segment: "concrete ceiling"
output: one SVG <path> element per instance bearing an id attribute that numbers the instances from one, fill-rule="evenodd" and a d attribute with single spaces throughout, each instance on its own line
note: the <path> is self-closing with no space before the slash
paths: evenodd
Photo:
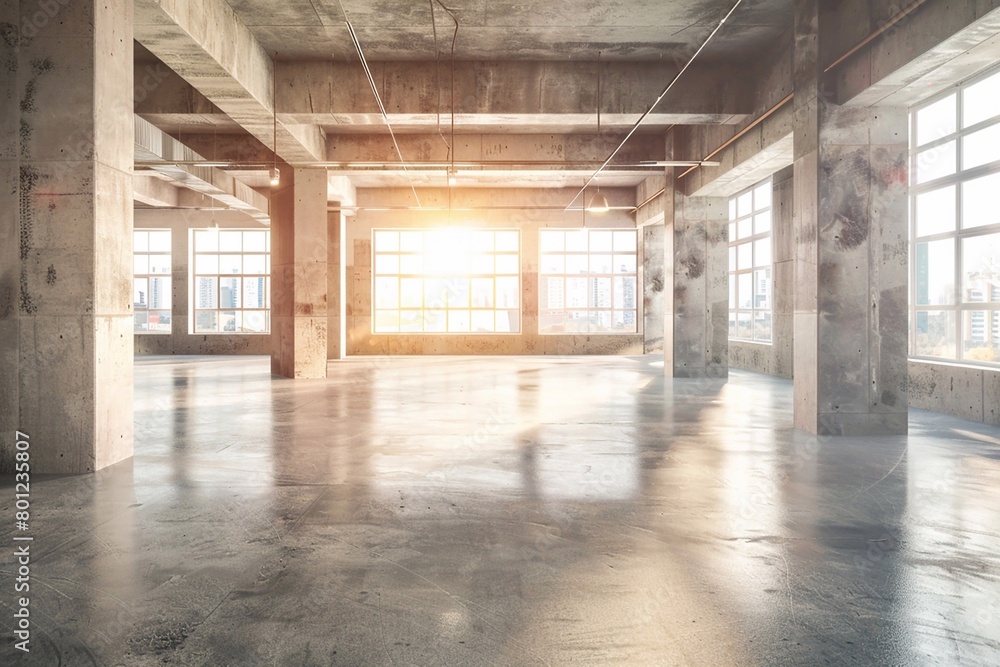
<path id="1" fill-rule="evenodd" d="M 444 5 L 453 11 L 459 23 L 455 56 L 459 60 L 595 60 L 598 53 L 609 60 L 648 61 L 687 59 L 734 4 L 734 0 L 445 0 Z M 358 59 L 344 24 L 345 13 L 353 25 L 369 61 L 434 60 L 438 53 L 449 56 L 454 23 L 436 2 L 433 21 L 430 0 L 226 0 L 268 53 L 278 52 L 282 59 L 332 58 L 349 61 Z M 793 0 L 745 0 L 703 55 L 705 61 L 754 57 L 791 27 Z M 433 37 L 437 26 L 437 45 Z"/>

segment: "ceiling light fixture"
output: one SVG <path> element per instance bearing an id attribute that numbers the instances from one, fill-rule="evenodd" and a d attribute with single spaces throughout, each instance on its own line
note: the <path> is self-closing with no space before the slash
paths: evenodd
<path id="1" fill-rule="evenodd" d="M 594 213 L 606 213 L 610 210 L 610 206 L 606 196 L 599 191 L 591 200 L 585 209 L 589 212 Z"/>
<path id="2" fill-rule="evenodd" d="M 615 157 L 667 94 L 690 67 L 694 61 L 700 54 L 741 4 L 743 0 L 736 0 L 736 2 L 681 69 L 672 79 L 648 109 L 639 118 L 618 146 L 590 178 L 584 186 L 567 205 L 567 210 L 579 198 L 584 194 L 587 186 L 594 181 L 597 177 L 611 162 Z"/>
<path id="3" fill-rule="evenodd" d="M 270 179 L 270 184 L 272 187 L 280 185 L 280 170 L 275 166 L 270 169 L 269 177 Z"/>

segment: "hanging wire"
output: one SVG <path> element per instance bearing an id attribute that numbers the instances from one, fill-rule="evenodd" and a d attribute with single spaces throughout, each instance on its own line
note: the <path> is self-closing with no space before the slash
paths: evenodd
<path id="1" fill-rule="evenodd" d="M 599 168 L 592 174 L 583 187 L 566 206 L 567 210 L 575 203 L 580 196 L 584 194 L 586 189 L 611 162 L 646 119 L 689 68 L 694 61 L 706 47 L 743 1 L 736 0 L 736 2 L 681 69 L 667 85 L 648 109 L 639 118 L 621 142 Z"/>

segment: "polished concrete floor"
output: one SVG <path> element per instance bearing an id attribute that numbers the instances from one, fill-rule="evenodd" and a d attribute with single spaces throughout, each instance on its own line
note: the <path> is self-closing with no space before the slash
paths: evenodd
<path id="1" fill-rule="evenodd" d="M 100 665 L 991 665 L 1000 665 L 1000 429 L 913 410 L 909 437 L 816 438 L 791 430 L 791 383 L 734 370 L 729 381 L 665 381 L 656 358 L 450 358 L 356 359 L 336 364 L 325 382 L 272 379 L 264 358 L 144 358 L 136 361 L 136 458 L 95 475 L 33 480 L 32 654 L 20 656 L 6 640 L 0 648 L 0 664 Z M 3 547 L 0 600 L 9 637 L 13 599 L 12 547 Z M 11 545 L 11 521 L 2 522 L 0 540 Z M 13 515 L 9 484 L 1 505 Z"/>

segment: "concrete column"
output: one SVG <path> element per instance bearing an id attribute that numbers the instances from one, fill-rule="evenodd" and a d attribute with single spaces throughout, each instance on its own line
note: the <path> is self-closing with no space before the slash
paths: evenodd
<path id="1" fill-rule="evenodd" d="M 665 207 L 666 227 L 664 236 L 665 274 L 664 301 L 666 316 L 664 331 L 664 370 L 667 377 L 688 378 L 728 378 L 728 250 L 727 199 L 718 197 L 689 197 L 668 172 Z M 668 160 L 673 153 L 668 139 Z"/>
<path id="2" fill-rule="evenodd" d="M 326 378 L 328 312 L 327 305 L 328 220 L 326 171 L 321 169 L 293 169 L 286 165 L 281 170 L 281 184 L 272 191 L 272 336 L 271 373 L 292 378 Z"/>
<path id="3" fill-rule="evenodd" d="M 643 331 L 644 353 L 662 352 L 663 346 L 663 332 L 665 317 L 663 302 L 664 276 L 664 226 L 660 224 L 651 224 L 640 228 L 642 251 L 643 318 Z"/>
<path id="4" fill-rule="evenodd" d="M 133 448 L 131 267 L 132 219 L 132 48 L 133 12 L 129 0 L 64 0 L 48 3 L 0 3 L 0 163 L 0 429 L 3 465 L 10 465 L 14 430 L 29 434 L 33 472 L 91 472 L 130 457 Z"/>
<path id="5" fill-rule="evenodd" d="M 820 0 L 796 0 L 794 61 L 795 67 L 794 206 L 795 210 L 794 415 L 795 427 L 813 433 L 835 435 L 906 433 L 907 427 L 907 201 L 907 115 L 905 109 L 839 107 L 827 92 L 834 89 L 821 70 L 824 42 L 835 28 L 825 25 Z"/>
<path id="6" fill-rule="evenodd" d="M 344 256 L 345 248 L 342 242 L 347 217 L 340 211 L 330 211 L 328 215 L 327 294 L 328 309 L 327 322 L 327 358 L 331 360 L 344 359 L 346 351 L 346 328 L 344 284 Z"/>

